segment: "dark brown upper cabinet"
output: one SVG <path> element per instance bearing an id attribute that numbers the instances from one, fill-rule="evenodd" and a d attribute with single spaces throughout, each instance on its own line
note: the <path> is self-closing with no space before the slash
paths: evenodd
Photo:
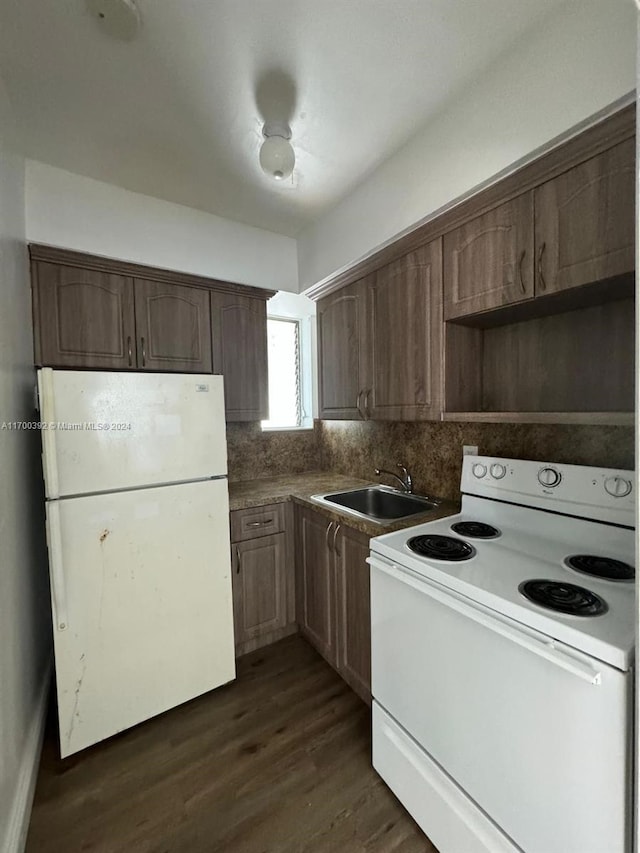
<path id="1" fill-rule="evenodd" d="M 340 419 L 355 420 L 365 417 L 364 399 L 367 391 L 367 327 L 366 310 L 367 290 L 374 277 L 368 277 L 347 287 L 319 301 L 317 312 L 320 417 L 324 419 Z"/>
<path id="2" fill-rule="evenodd" d="M 226 420 L 256 421 L 267 417 L 268 401 L 266 302 L 275 292 L 32 243 L 29 248 L 31 259 L 35 363 L 40 366 L 206 373 L 225 373 Z"/>
<path id="3" fill-rule="evenodd" d="M 528 192 L 499 206 L 444 235 L 444 316 L 446 320 L 482 312 L 529 299 L 534 296 L 534 228 L 534 192 Z"/>
<path id="4" fill-rule="evenodd" d="M 322 419 L 420 420 L 439 419 L 441 410 L 441 392 L 442 264 L 441 240 L 437 240 L 355 283 L 320 301 L 318 305 L 318 349 L 320 410 Z"/>
<path id="5" fill-rule="evenodd" d="M 101 272 L 39 261 L 33 264 L 33 280 L 35 356 L 36 363 L 56 367 L 92 367 L 106 369 L 127 369 L 137 367 L 133 279 L 127 276 Z"/>
<path id="6" fill-rule="evenodd" d="M 615 277 L 633 270 L 635 263 L 635 139 L 629 139 L 586 161 L 535 189 L 536 295 L 543 295 Z"/>
<path id="7" fill-rule="evenodd" d="M 136 279 L 134 284 L 135 290 L 135 310 L 137 334 L 138 366 L 147 370 L 207 373 L 212 372 L 211 325 L 209 292 L 201 289 L 141 279 Z"/>
<path id="8" fill-rule="evenodd" d="M 366 417 L 378 420 L 417 420 L 440 419 L 441 410 L 442 260 L 442 241 L 436 240 L 428 245 L 383 268 L 374 276 L 370 277 L 367 298 L 368 329 L 367 378 L 363 405 Z"/>
<path id="9" fill-rule="evenodd" d="M 225 402 L 226 417 L 228 421 L 257 421 L 268 417 L 268 377 L 267 354 L 266 305 L 264 300 L 227 293 L 211 292 L 211 303 L 213 350 L 213 373 L 224 375 Z"/>

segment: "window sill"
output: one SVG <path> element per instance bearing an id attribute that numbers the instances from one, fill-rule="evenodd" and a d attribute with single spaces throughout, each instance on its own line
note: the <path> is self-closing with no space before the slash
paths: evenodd
<path id="1" fill-rule="evenodd" d="M 314 428 L 312 424 L 308 426 L 292 427 L 261 427 L 261 431 L 265 433 L 277 433 L 281 432 L 286 433 L 305 433 L 312 432 Z"/>

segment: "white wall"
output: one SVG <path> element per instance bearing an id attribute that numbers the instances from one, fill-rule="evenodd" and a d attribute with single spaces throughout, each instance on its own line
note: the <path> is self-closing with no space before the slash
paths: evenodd
<path id="1" fill-rule="evenodd" d="M 297 259 L 295 239 L 221 218 L 212 214 L 123 189 L 28 159 L 26 174 L 26 231 L 28 240 L 180 271 L 272 289 L 297 291 Z"/>
<path id="2" fill-rule="evenodd" d="M 0 851 L 7 853 L 20 849 L 30 808 L 34 775 L 39 758 L 39 749 L 51 636 L 39 451 L 39 434 L 33 431 L 12 431 L 2 428 L 2 423 L 34 419 L 34 382 L 29 282 L 24 221 L 24 160 L 15 152 L 16 144 L 10 108 L 3 85 L 0 80 Z"/>
<path id="3" fill-rule="evenodd" d="M 298 257 L 300 289 L 308 287 L 343 267 L 348 266 L 456 198 L 634 89 L 635 85 L 635 6 L 632 0 L 571 0 L 559 13 L 547 19 L 512 48 L 455 99 L 419 133 L 332 210 L 298 236 Z"/>

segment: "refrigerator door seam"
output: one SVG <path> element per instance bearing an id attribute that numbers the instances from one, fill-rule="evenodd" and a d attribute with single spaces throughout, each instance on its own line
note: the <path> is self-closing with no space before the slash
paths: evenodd
<path id="1" fill-rule="evenodd" d="M 186 480 L 177 480 L 151 484 L 126 487 L 100 491 L 75 493 L 76 494 L 61 495 L 54 500 L 67 500 L 104 495 L 138 491 L 147 491 L 153 489 L 177 485 L 184 485 L 192 483 L 207 482 L 227 479 L 227 475 L 217 475 L 215 476 L 197 478 Z"/>

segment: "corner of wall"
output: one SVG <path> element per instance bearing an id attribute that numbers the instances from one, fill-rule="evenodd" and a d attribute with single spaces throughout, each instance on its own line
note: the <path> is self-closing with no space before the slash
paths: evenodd
<path id="1" fill-rule="evenodd" d="M 26 737 L 12 804 L 10 808 L 8 822 L 2 848 L 2 853 L 22 853 L 26 843 L 32 806 L 39 768 L 46 723 L 49 692 L 51 681 L 52 665 L 51 660 L 45 670 Z"/>

